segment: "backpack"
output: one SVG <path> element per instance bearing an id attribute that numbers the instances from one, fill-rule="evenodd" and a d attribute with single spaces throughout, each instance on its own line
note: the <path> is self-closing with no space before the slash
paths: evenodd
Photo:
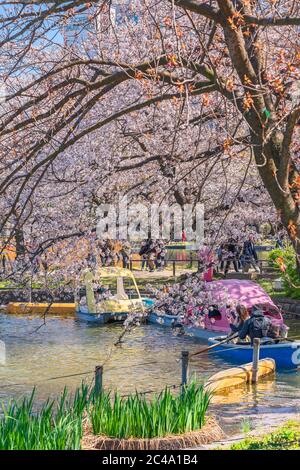
<path id="1" fill-rule="evenodd" d="M 270 325 L 270 320 L 264 316 L 258 316 L 256 317 L 252 317 L 251 322 L 251 337 L 254 338 L 262 338 L 268 336 L 268 333 Z"/>

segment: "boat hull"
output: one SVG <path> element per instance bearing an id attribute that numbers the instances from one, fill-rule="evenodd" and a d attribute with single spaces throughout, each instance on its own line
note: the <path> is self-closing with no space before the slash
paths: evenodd
<path id="1" fill-rule="evenodd" d="M 161 326 L 168 327 L 174 327 L 179 321 L 177 316 L 169 315 L 158 315 L 158 314 L 154 312 L 150 312 L 148 316 L 148 322 L 154 324 Z"/>
<path id="2" fill-rule="evenodd" d="M 154 324 L 165 327 L 175 327 L 176 325 L 180 325 L 180 321 L 177 316 L 167 315 L 159 315 L 155 312 L 151 312 L 148 317 L 148 322 Z M 187 335 L 195 338 L 207 340 L 215 336 L 220 336 L 220 332 L 213 332 L 213 331 L 198 327 L 189 327 L 183 325 L 185 335 Z"/>
<path id="3" fill-rule="evenodd" d="M 55 315 L 74 315 L 75 311 L 75 303 L 46 303 L 14 302 L 10 302 L 6 308 L 6 313 L 10 314 L 19 315 L 29 315 L 33 314 L 40 315 L 44 315 L 45 313 L 48 315 L 52 314 Z"/>
<path id="4" fill-rule="evenodd" d="M 184 328 L 185 334 L 195 338 L 208 340 L 215 337 L 220 336 L 220 332 L 216 332 L 206 329 L 198 327 L 189 327 L 185 326 Z"/>
<path id="5" fill-rule="evenodd" d="M 269 358 L 275 360 L 277 369 L 294 369 L 299 367 L 300 363 L 300 342 L 298 341 L 288 343 L 284 343 L 265 345 L 260 345 L 260 359 L 264 359 Z M 224 344 L 211 349 L 211 353 L 219 354 L 224 360 L 237 364 L 243 364 L 252 361 L 253 353 L 253 348 L 250 344 L 249 346 L 228 344 Z M 219 338 L 209 338 L 209 344 L 214 345 L 221 339 Z"/>
<path id="6" fill-rule="evenodd" d="M 76 317 L 78 320 L 101 325 L 108 323 L 115 322 L 122 322 L 127 318 L 128 314 L 128 312 L 109 313 L 108 312 L 104 313 L 88 313 L 80 311 L 76 311 Z"/>
<path id="7" fill-rule="evenodd" d="M 129 312 L 125 311 L 124 312 L 120 311 L 110 312 L 95 313 L 85 312 L 81 310 L 76 310 L 76 317 L 78 320 L 101 325 L 109 323 L 118 322 L 124 322 L 128 316 Z M 151 306 L 154 300 L 146 298 L 142 298 L 143 303 L 146 308 Z"/>
<path id="8" fill-rule="evenodd" d="M 210 377 L 204 386 L 206 390 L 210 392 L 210 393 L 219 394 L 227 393 L 230 389 L 239 387 L 244 386 L 252 382 L 253 374 L 253 364 L 251 361 L 249 364 L 245 364 L 218 372 Z M 257 378 L 260 379 L 274 373 L 276 368 L 275 360 L 271 359 L 267 358 L 268 359 L 262 359 L 258 361 Z"/>

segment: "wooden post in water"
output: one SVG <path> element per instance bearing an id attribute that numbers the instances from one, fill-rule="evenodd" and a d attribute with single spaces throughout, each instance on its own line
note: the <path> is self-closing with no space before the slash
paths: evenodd
<path id="1" fill-rule="evenodd" d="M 173 277 L 176 277 L 176 263 L 173 259 Z"/>
<path id="2" fill-rule="evenodd" d="M 103 367 L 101 366 L 96 366 L 95 369 L 95 384 L 94 391 L 96 396 L 100 395 L 101 391 L 102 391 L 103 379 Z"/>
<path id="3" fill-rule="evenodd" d="M 182 387 L 182 392 L 184 389 L 185 385 L 187 385 L 189 377 L 189 351 L 182 351 L 181 357 L 182 361 L 182 383 L 181 381 Z"/>
<path id="4" fill-rule="evenodd" d="M 252 382 L 253 384 L 257 383 L 258 377 L 259 358 L 260 352 L 260 339 L 258 338 L 254 338 L 253 343 L 253 355 L 252 374 Z"/>

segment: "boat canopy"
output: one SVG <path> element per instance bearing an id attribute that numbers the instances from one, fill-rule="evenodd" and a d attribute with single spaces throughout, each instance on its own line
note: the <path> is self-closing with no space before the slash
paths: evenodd
<path id="1" fill-rule="evenodd" d="M 225 290 L 228 294 L 228 300 L 237 303 L 245 305 L 249 310 L 255 305 L 264 305 L 269 306 L 276 311 L 281 315 L 279 310 L 270 297 L 264 290 L 260 285 L 252 281 L 244 280 L 239 280 L 233 279 L 231 280 L 224 280 L 214 281 L 210 283 L 214 292 L 223 291 Z"/>
<path id="2" fill-rule="evenodd" d="M 264 312 L 265 315 L 271 317 L 274 322 L 279 324 L 283 324 L 283 320 L 282 315 L 278 307 L 274 303 L 270 297 L 261 286 L 254 282 L 246 280 L 239 280 L 233 279 L 231 280 L 223 280 L 213 281 L 207 284 L 208 289 L 211 290 L 216 300 L 216 304 L 222 299 L 227 299 L 226 301 L 228 305 L 234 304 L 232 305 L 243 304 L 250 311 L 254 305 L 260 306 Z M 228 332 L 230 330 L 229 323 L 227 316 L 226 308 L 220 308 L 220 318 L 216 318 L 212 321 L 206 314 L 205 323 L 206 328 L 211 330 Z"/>

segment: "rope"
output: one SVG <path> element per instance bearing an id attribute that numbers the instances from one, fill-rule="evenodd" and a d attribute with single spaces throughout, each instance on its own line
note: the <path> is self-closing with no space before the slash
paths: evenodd
<path id="1" fill-rule="evenodd" d="M 85 371 L 87 372 L 83 372 L 65 375 L 63 376 L 59 376 L 51 377 L 39 380 L 38 380 L 34 383 L 26 382 L 22 383 L 18 383 L 6 384 L 0 385 L 0 389 L 3 388 L 5 388 L 13 386 L 20 386 L 29 385 L 33 386 L 37 383 L 42 383 L 54 380 L 60 379 L 73 377 L 78 376 L 87 375 L 95 372 L 93 371 Z"/>
<path id="2" fill-rule="evenodd" d="M 175 384 L 171 385 L 166 385 L 163 389 L 159 390 L 155 390 L 153 389 L 144 391 L 136 392 L 139 395 L 143 395 L 155 393 L 161 393 L 166 389 L 175 389 L 179 388 L 183 385 L 181 384 Z M 84 372 L 75 374 L 71 374 L 63 376 L 52 377 L 50 378 L 37 381 L 37 383 L 40 383 L 52 380 L 83 375 L 87 375 L 94 372 L 95 371 L 86 371 L 88 372 Z M 5 384 L 0 386 L 0 388 L 4 388 L 14 386 L 34 385 L 35 384 L 27 383 L 15 383 L 13 384 Z M 126 398 L 132 396 L 132 392 L 131 394 L 127 394 L 121 395 L 121 398 Z M 94 378 L 93 378 L 90 384 L 91 385 L 93 384 Z"/>
<path id="3" fill-rule="evenodd" d="M 58 376 L 49 377 L 47 378 L 38 380 L 34 383 L 29 382 L 17 383 L 6 384 L 0 385 L 0 389 L 9 387 L 14 386 L 20 386 L 31 385 L 33 386 L 38 383 L 42 383 L 54 380 L 57 380 L 67 378 L 92 374 L 94 374 L 94 370 L 90 370 L 88 371 Z M 111 367 L 105 370 L 108 371 L 108 372 L 112 370 L 125 369 L 142 366 L 155 364 L 156 365 L 163 364 L 167 364 L 172 365 L 167 362 L 150 361 L 152 362 L 147 362 L 129 365 L 130 366 L 123 366 L 119 368 L 117 367 Z M 144 392 L 140 392 L 143 393 L 148 393 L 148 391 Z M 172 386 L 169 387 L 173 387 L 173 384 Z"/>
<path id="4" fill-rule="evenodd" d="M 148 390 L 140 392 L 135 392 L 139 395 L 144 395 L 152 393 L 162 393 L 166 388 L 169 389 L 174 389 L 179 388 L 183 385 L 181 384 L 175 384 L 173 385 L 165 386 L 165 388 L 160 390 Z M 124 394 L 126 395 L 121 395 L 121 398 L 124 398 L 132 396 L 132 394 Z"/>

